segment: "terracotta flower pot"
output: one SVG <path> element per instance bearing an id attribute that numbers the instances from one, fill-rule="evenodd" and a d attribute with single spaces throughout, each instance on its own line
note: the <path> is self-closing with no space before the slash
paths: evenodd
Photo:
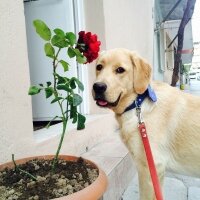
<path id="1" fill-rule="evenodd" d="M 94 182 L 84 189 L 69 195 L 63 197 L 57 198 L 55 199 L 64 200 L 97 200 L 102 196 L 106 189 L 107 185 L 107 178 L 104 172 L 94 163 L 93 162 L 86 159 L 84 159 L 86 162 L 99 169 L 99 175 L 98 177 Z M 52 160 L 54 157 L 54 155 L 47 155 L 43 156 L 40 156 L 30 157 L 22 159 L 16 160 L 16 163 L 19 164 L 23 164 L 30 160 L 35 159 L 41 159 Z M 71 161 L 75 161 L 79 158 L 78 157 L 65 155 L 60 155 L 59 158 L 65 160 Z M 13 162 L 10 162 L 0 165 L 0 171 L 1 171 L 7 167 L 9 168 L 13 168 L 14 166 Z"/>

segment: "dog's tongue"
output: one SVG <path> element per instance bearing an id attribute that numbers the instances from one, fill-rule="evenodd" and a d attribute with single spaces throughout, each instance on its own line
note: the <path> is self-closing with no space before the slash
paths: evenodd
<path id="1" fill-rule="evenodd" d="M 101 106 L 105 106 L 109 103 L 107 102 L 102 100 L 98 100 L 98 104 Z"/>

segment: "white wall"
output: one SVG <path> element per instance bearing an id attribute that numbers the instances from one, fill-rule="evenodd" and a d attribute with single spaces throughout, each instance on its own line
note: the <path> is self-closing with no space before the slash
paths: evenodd
<path id="1" fill-rule="evenodd" d="M 153 18 L 153 0 L 148 1 L 144 0 L 136 1 L 138 0 L 103 0 L 104 6 L 105 25 L 106 45 L 107 49 L 121 47 L 127 48 L 134 51 L 138 52 L 141 56 L 146 58 L 149 63 L 153 64 L 153 23 L 154 25 Z"/>
<path id="2" fill-rule="evenodd" d="M 158 27 L 160 22 L 162 21 L 162 15 L 160 9 L 159 2 L 157 1 L 155 1 L 154 14 L 154 49 L 154 59 L 153 63 L 154 67 L 153 74 L 153 79 L 156 80 L 163 81 L 164 77 L 163 72 L 164 74 L 164 55 L 160 52 L 164 51 L 164 48 L 162 46 L 165 44 L 160 43 L 162 38 L 162 35 Z"/>
<path id="3" fill-rule="evenodd" d="M 0 9 L 0 25 L 1 29 L 0 34 L 0 41 L 1 45 L 0 50 L 0 97 L 0 163 L 6 160 L 11 159 L 11 154 L 15 153 L 17 158 L 21 155 L 26 153 L 32 141 L 32 122 L 31 103 L 31 99 L 27 93 L 29 85 L 29 67 L 28 62 L 26 42 L 25 25 L 23 5 L 23 1 L 19 0 L 14 1 L 12 0 L 1 0 Z"/>

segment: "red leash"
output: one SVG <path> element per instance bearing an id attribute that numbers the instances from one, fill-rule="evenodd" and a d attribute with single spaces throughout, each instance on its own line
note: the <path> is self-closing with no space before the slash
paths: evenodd
<path id="1" fill-rule="evenodd" d="M 144 122 L 142 122 L 141 117 L 141 108 L 139 107 L 136 108 L 139 124 L 138 129 L 139 127 L 139 132 L 140 132 L 146 155 L 147 160 L 150 173 L 152 181 L 155 194 L 157 200 L 163 200 L 162 190 L 161 189 L 160 184 L 157 173 L 153 157 L 149 141 L 146 129 Z"/>

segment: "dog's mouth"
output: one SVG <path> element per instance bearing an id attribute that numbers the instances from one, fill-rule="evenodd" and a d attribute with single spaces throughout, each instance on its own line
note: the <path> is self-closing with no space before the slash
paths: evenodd
<path id="1" fill-rule="evenodd" d="M 102 97 L 97 97 L 95 98 L 96 102 L 97 105 L 101 107 L 116 107 L 118 104 L 121 97 L 122 92 L 121 94 L 120 92 L 120 94 L 115 102 L 110 102 L 104 99 L 106 98 Z"/>

